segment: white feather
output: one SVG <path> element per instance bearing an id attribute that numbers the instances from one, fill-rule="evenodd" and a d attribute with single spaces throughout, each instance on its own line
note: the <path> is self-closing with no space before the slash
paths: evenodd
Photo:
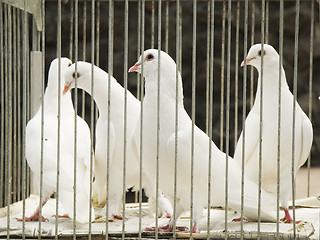
<path id="1" fill-rule="evenodd" d="M 191 141 L 192 122 L 184 108 L 182 84 L 180 73 L 178 75 L 178 95 L 176 99 L 176 64 L 167 53 L 161 51 L 160 60 L 160 109 L 159 164 L 160 188 L 172 202 L 174 198 L 175 154 L 175 142 L 177 142 L 177 216 L 190 209 L 191 169 Z M 221 152 L 205 133 L 196 126 L 194 126 L 194 180 L 193 184 L 194 190 L 194 196 L 193 219 L 195 224 L 198 223 L 201 217 L 203 208 L 207 207 L 208 195 L 208 176 L 209 144 L 211 143 L 212 168 L 211 171 L 211 193 L 212 205 L 220 205 L 224 206 L 225 198 L 225 171 L 226 159 L 229 163 L 228 180 L 229 206 L 236 210 L 240 211 L 241 207 L 240 201 L 241 195 L 241 170 L 238 164 L 230 157 L 226 157 L 225 153 Z M 145 51 L 135 66 L 139 66 L 135 71 L 140 72 L 141 64 L 143 60 L 143 72 L 145 79 L 145 96 L 143 100 L 143 150 L 144 168 L 153 180 L 156 173 L 156 166 L 155 166 L 157 139 L 156 133 L 157 127 L 157 96 L 158 62 L 159 58 L 158 54 L 158 50 L 151 49 Z M 245 179 L 245 194 L 244 215 L 249 218 L 255 220 L 258 218 L 258 200 L 256 192 L 259 186 Z M 275 215 L 269 211 L 276 209 L 274 204 L 269 204 L 270 200 L 274 200 L 273 197 L 262 190 L 262 200 L 261 219 L 265 221 L 276 221 Z M 176 100 L 178 101 L 178 133 L 176 140 L 175 132 Z M 138 124 L 136 129 L 135 140 L 138 147 L 140 142 L 140 128 Z M 151 54 L 153 58 L 147 57 Z M 172 220 L 169 224 L 174 224 Z"/>
<path id="2" fill-rule="evenodd" d="M 140 171 L 138 154 L 133 142 L 132 138 L 140 113 L 140 101 L 135 98 L 128 90 L 127 93 L 126 137 L 124 137 L 124 117 L 125 91 L 123 87 L 117 82 L 115 78 L 96 66 L 93 65 L 94 87 L 91 92 L 92 64 L 81 61 L 77 63 L 77 71 L 78 75 L 77 82 L 77 87 L 83 89 L 87 92 L 92 95 L 99 109 L 99 117 L 97 121 L 96 136 L 96 148 L 95 152 L 96 160 L 96 164 L 94 190 L 94 200 L 103 205 L 106 201 L 107 159 L 107 137 L 108 115 L 108 96 L 109 78 L 110 80 L 110 141 L 109 150 L 110 154 L 109 171 L 109 217 L 113 215 L 119 215 L 120 208 L 123 189 L 123 171 L 124 143 L 126 138 L 126 189 L 135 186 L 139 186 L 139 181 Z M 75 63 L 66 70 L 65 78 L 66 86 L 74 87 L 74 83 Z M 148 196 L 150 197 L 150 201 L 154 201 L 155 197 L 155 185 L 148 185 L 149 181 L 146 180 L 144 186 Z M 142 177 L 146 178 L 145 173 Z"/>
<path id="3" fill-rule="evenodd" d="M 40 179 L 41 143 L 41 117 L 42 107 L 44 108 L 43 131 L 43 192 L 44 198 L 48 198 L 52 193 L 56 191 L 58 138 L 58 58 L 52 61 L 49 71 L 48 84 L 44 96 L 44 106 L 41 106 L 36 114 L 28 123 L 26 129 L 26 157 L 29 165 L 33 173 Z M 61 89 L 60 98 L 61 102 L 60 115 L 60 150 L 59 154 L 60 160 L 60 177 L 59 179 L 60 185 L 59 199 L 70 217 L 73 218 L 73 198 L 74 176 L 74 141 L 75 115 L 70 92 L 63 96 L 62 93 L 64 81 L 64 72 L 71 63 L 69 59 L 65 58 L 61 58 L 61 81 L 60 85 Z M 76 220 L 80 222 L 89 222 L 89 207 L 90 201 L 89 194 L 90 172 L 90 131 L 88 126 L 83 119 L 77 116 L 77 183 L 76 191 L 77 197 L 76 216 Z M 95 215 L 92 207 L 92 209 L 92 221 Z"/>
<path id="4" fill-rule="evenodd" d="M 260 118 L 260 96 L 261 86 L 263 91 L 262 120 L 262 188 L 267 191 L 275 195 L 277 194 L 277 169 L 278 139 L 278 113 L 279 93 L 278 89 L 279 83 L 279 56 L 275 49 L 270 45 L 264 44 L 263 71 L 263 81 L 261 81 L 261 44 L 255 44 L 250 49 L 247 58 L 247 64 L 253 66 L 257 69 L 259 74 L 257 91 L 254 104 L 245 121 L 245 154 L 244 158 L 245 164 L 245 173 L 248 178 L 257 183 L 259 180 L 258 168 L 259 162 L 259 140 Z M 281 109 L 280 116 L 281 120 L 280 129 L 280 199 L 282 207 L 288 208 L 288 204 L 292 191 L 292 182 L 291 178 L 292 164 L 292 141 L 293 137 L 292 133 L 293 123 L 293 96 L 288 87 L 283 67 L 281 65 Z M 294 178 L 299 168 L 305 163 L 311 148 L 313 136 L 312 124 L 297 102 L 295 100 L 295 129 L 294 134 L 295 138 L 294 147 Z M 234 157 L 240 164 L 242 159 L 243 139 L 243 133 L 242 131 L 235 150 Z"/>

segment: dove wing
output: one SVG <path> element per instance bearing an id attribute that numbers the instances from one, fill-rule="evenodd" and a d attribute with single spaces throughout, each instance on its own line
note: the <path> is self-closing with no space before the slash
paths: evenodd
<path id="1" fill-rule="evenodd" d="M 309 155 L 312 144 L 313 138 L 313 130 L 312 125 L 308 117 L 304 114 L 302 124 L 302 136 L 301 153 L 300 158 L 298 164 L 299 168 L 304 164 Z"/>
<path id="2" fill-rule="evenodd" d="M 250 112 L 245 122 L 245 155 L 244 159 L 246 164 L 251 157 L 256 148 L 257 148 L 259 139 L 259 122 L 260 116 L 254 112 Z M 241 165 L 243 152 L 242 154 L 243 148 L 243 131 L 242 131 L 237 143 L 234 155 L 234 159 L 237 160 L 240 165 Z"/>

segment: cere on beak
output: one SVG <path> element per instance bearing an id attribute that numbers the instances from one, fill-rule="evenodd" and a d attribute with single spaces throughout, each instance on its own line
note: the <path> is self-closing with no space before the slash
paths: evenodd
<path id="1" fill-rule="evenodd" d="M 251 60 L 256 59 L 254 58 L 247 58 L 246 61 L 246 65 L 248 65 L 249 64 Z M 241 63 L 241 67 L 243 67 L 245 64 L 243 60 Z"/>
<path id="2" fill-rule="evenodd" d="M 133 72 L 138 70 L 138 68 L 141 64 L 142 63 L 138 62 L 136 63 L 131 67 L 129 68 L 128 72 Z"/>
<path id="3" fill-rule="evenodd" d="M 67 91 L 68 91 L 71 84 L 72 83 L 65 83 L 65 85 L 63 91 L 63 95 L 65 95 Z"/>

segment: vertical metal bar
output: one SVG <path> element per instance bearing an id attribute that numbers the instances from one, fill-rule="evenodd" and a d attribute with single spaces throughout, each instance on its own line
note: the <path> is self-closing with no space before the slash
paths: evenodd
<path id="1" fill-rule="evenodd" d="M 109 213 L 109 184 L 110 158 L 110 106 L 111 84 L 110 85 L 111 80 L 110 78 L 113 74 L 113 52 L 114 30 L 114 26 L 113 22 L 114 16 L 114 2 L 115 1 L 111 0 L 109 2 L 109 14 L 108 19 L 109 23 L 108 42 L 108 70 L 109 74 L 108 79 L 108 117 L 107 138 L 107 181 L 106 188 L 107 186 L 106 193 L 107 198 L 106 205 L 106 216 L 108 219 Z M 106 221 L 106 240 L 108 239 L 108 232 L 109 230 L 108 221 Z"/>
<path id="2" fill-rule="evenodd" d="M 177 63 L 176 68 L 176 89 L 175 116 L 175 153 L 174 160 L 175 158 L 174 169 L 174 193 L 173 220 L 174 218 L 173 225 L 173 239 L 175 239 L 176 231 L 176 218 L 179 216 L 176 216 L 177 204 L 177 167 L 178 145 L 178 101 L 179 83 L 178 85 L 179 75 L 179 66 L 181 65 L 180 44 L 181 39 L 180 38 L 180 14 L 181 2 L 182 1 L 178 0 L 176 2 L 176 60 Z"/>
<path id="3" fill-rule="evenodd" d="M 255 1 L 252 1 L 251 6 L 251 46 L 254 45 L 255 38 L 254 34 L 255 36 Z M 250 70 L 250 109 L 252 108 L 254 100 L 254 91 L 253 93 L 254 87 L 254 70 L 252 67 Z"/>
<path id="4" fill-rule="evenodd" d="M 223 6 L 222 25 L 222 29 L 221 48 L 221 88 L 220 107 L 220 150 L 223 150 L 224 142 L 223 140 L 224 136 L 224 88 L 225 62 L 225 33 L 226 29 L 225 28 L 226 8 L 226 3 L 227 2 L 223 1 Z"/>
<path id="5" fill-rule="evenodd" d="M 206 134 L 209 134 L 209 112 L 211 107 L 210 107 L 209 103 L 210 99 L 209 101 L 210 87 L 209 89 L 210 81 L 210 40 L 210 1 L 208 1 L 207 4 L 207 50 L 208 48 L 206 59 L 207 60 L 206 65 Z"/>
<path id="6" fill-rule="evenodd" d="M 309 110 L 308 115 L 311 122 L 312 120 L 312 88 L 313 68 L 313 61 L 314 41 L 314 1 L 311 1 L 311 14 L 310 18 L 311 22 L 310 31 L 310 49 L 309 68 Z M 310 151 L 307 162 L 308 170 L 307 189 L 307 197 L 310 197 L 310 193 L 311 177 L 310 173 L 311 165 L 311 153 Z"/>
<path id="7" fill-rule="evenodd" d="M 100 58 L 99 52 L 100 48 L 100 0 L 98 0 L 97 3 L 97 12 L 96 16 L 97 14 L 96 27 L 96 66 L 99 66 L 100 60 L 99 62 Z M 96 108 L 96 114 L 98 115 L 98 111 Z M 97 120 L 98 116 L 96 116 L 96 118 Z"/>
<path id="8" fill-rule="evenodd" d="M 74 0 L 71 0 L 70 3 L 70 26 L 69 43 L 69 57 L 72 61 L 73 57 L 73 36 L 74 20 L 74 4 L 73 6 Z"/>
<path id="9" fill-rule="evenodd" d="M 259 131 L 259 182 L 258 187 L 259 185 L 258 198 L 258 224 L 257 228 L 258 232 L 258 239 L 262 238 L 261 237 L 261 233 L 260 231 L 261 225 L 261 195 L 262 179 L 261 181 L 262 175 L 262 163 L 263 159 L 262 158 L 263 155 L 262 150 L 263 152 L 262 145 L 262 138 L 263 106 L 263 96 L 264 76 L 264 55 L 265 54 L 261 54 L 261 65 L 260 82 L 261 86 L 260 91 L 260 117 L 259 122 L 260 120 Z M 261 52 L 263 53 L 264 51 L 265 35 L 265 0 L 262 0 L 261 9 Z"/>
<path id="10" fill-rule="evenodd" d="M 100 61 L 99 60 L 100 56 L 99 52 L 100 48 L 100 0 L 98 0 L 97 3 L 96 12 L 97 10 L 96 29 L 96 66 L 99 66 Z M 96 104 L 95 109 L 95 122 L 96 122 L 99 116 L 98 108 Z"/>
<path id="11" fill-rule="evenodd" d="M 138 28 L 137 30 L 138 34 L 137 39 L 137 59 L 142 54 L 143 50 L 141 47 L 142 43 L 141 44 L 141 39 L 142 33 L 141 35 L 142 27 L 142 19 L 141 14 L 142 4 L 142 0 L 141 0 L 139 1 L 138 2 L 138 18 L 137 20 L 138 24 Z M 137 99 L 142 100 L 141 95 L 140 97 L 141 81 L 142 76 L 139 74 L 137 74 Z M 136 202 L 138 202 L 138 198 L 137 195 L 139 194 L 136 194 Z M 143 30 L 144 32 L 144 29 Z"/>
<path id="12" fill-rule="evenodd" d="M 269 13 L 270 15 L 269 6 L 269 2 L 270 4 L 269 0 L 267 0 L 266 3 L 265 9 L 266 7 L 265 16 L 265 43 L 267 43 L 268 45 L 269 41 Z"/>
<path id="13" fill-rule="evenodd" d="M 41 136 L 40 157 L 40 179 L 39 186 L 40 184 L 39 191 L 39 217 L 38 238 L 40 240 L 41 238 L 42 216 L 43 188 L 43 169 L 44 147 L 44 130 L 43 132 L 44 126 L 44 108 L 45 110 L 44 102 L 45 80 L 45 28 L 45 0 L 42 0 L 42 9 L 41 7 L 42 15 L 42 27 L 43 25 L 42 32 L 41 44 L 42 50 L 42 74 L 41 79 L 42 77 L 41 86 L 41 131 Z"/>
<path id="14" fill-rule="evenodd" d="M 87 4 L 86 0 L 83 0 L 83 35 L 82 56 L 82 60 L 85 61 L 86 61 L 86 38 L 87 32 L 86 34 L 87 16 Z M 82 113 L 82 118 L 85 119 L 85 92 L 86 91 L 82 90 L 82 108 L 81 115 Z"/>
<path id="15" fill-rule="evenodd" d="M 144 113 L 143 108 L 143 101 L 142 101 L 144 94 L 144 82 L 141 77 L 140 80 L 140 96 L 141 100 L 140 107 L 141 105 L 140 112 L 140 147 L 139 172 L 139 229 L 139 239 L 141 239 L 142 229 L 142 174 L 143 158 L 142 154 L 143 154 L 143 114 Z M 141 26 L 140 31 L 140 46 L 141 54 L 143 54 L 145 38 L 144 39 L 145 29 L 145 0 L 141 0 L 141 4 L 139 10 L 139 14 L 137 14 L 141 17 L 140 22 Z M 142 61 L 141 70 L 141 75 L 142 77 L 143 76 L 144 68 L 144 61 Z"/>
<path id="16" fill-rule="evenodd" d="M 279 235 L 280 227 L 279 223 L 280 218 L 279 214 L 280 206 L 280 159 L 281 146 L 280 148 L 281 140 L 281 88 L 281 74 L 282 70 L 283 54 L 283 34 L 284 12 L 284 0 L 280 0 L 280 4 L 279 29 L 279 63 L 278 70 L 279 74 L 278 93 L 279 98 L 278 101 L 278 123 L 277 144 L 277 218 L 276 235 L 277 239 L 280 239 L 280 233 Z"/>
<path id="17" fill-rule="evenodd" d="M 55 239 L 58 239 L 58 219 L 59 211 L 58 213 L 59 203 L 59 198 L 60 194 L 59 192 L 60 188 L 59 183 L 60 185 L 60 148 L 61 140 L 60 136 L 61 130 L 61 0 L 58 0 L 58 11 L 57 16 L 58 20 L 57 27 L 57 46 L 58 68 L 58 119 L 57 132 L 58 136 L 57 143 L 57 166 L 56 187 L 56 208 L 55 229 Z"/>
<path id="18" fill-rule="evenodd" d="M 155 36 L 155 1 L 153 0 L 151 0 L 151 49 L 154 49 L 154 40 L 155 42 L 154 38 L 155 40 L 154 34 Z"/>
<path id="19" fill-rule="evenodd" d="M 207 7 L 211 10 L 208 10 L 208 22 L 210 19 L 210 32 L 208 32 L 210 35 L 210 59 L 209 74 L 210 72 L 209 86 L 208 84 L 209 90 L 208 94 L 209 100 L 209 112 L 209 122 L 208 127 L 209 145 L 209 149 L 208 170 L 208 203 L 207 207 L 208 211 L 207 216 L 207 239 L 209 240 L 210 238 L 209 233 L 210 235 L 210 224 L 211 210 L 210 212 L 211 204 L 211 170 L 212 148 L 212 126 L 213 104 L 213 66 L 214 44 L 214 0 L 211 0 L 210 3 L 211 4 Z"/>
<path id="20" fill-rule="evenodd" d="M 183 1 L 180 1 L 180 6 L 178 14 L 179 14 L 179 40 L 180 38 L 179 45 L 180 43 L 179 50 L 179 56 L 181 61 L 180 61 L 178 65 L 181 76 L 183 74 L 182 71 L 182 15 Z"/>
<path id="21" fill-rule="evenodd" d="M 231 0 L 228 0 L 228 22 L 227 37 L 228 35 L 227 42 L 227 87 L 226 91 L 227 95 L 226 108 L 226 167 L 225 172 L 226 170 L 225 191 L 226 189 L 225 195 L 226 193 L 225 200 L 225 209 L 226 207 L 225 215 L 225 219 L 227 219 L 228 215 L 228 187 L 229 177 L 228 173 L 229 169 L 229 147 L 230 141 L 229 143 L 230 137 L 230 94 L 231 64 L 231 12 Z M 225 239 L 228 239 L 228 230 L 226 226 L 225 229 Z M 227 225 L 226 222 L 225 220 L 225 225 Z"/>
<path id="22" fill-rule="evenodd" d="M 26 93 L 27 101 L 27 118 L 28 120 L 32 117 L 30 117 L 31 111 L 31 107 L 30 94 L 28 94 L 29 93 L 30 93 L 30 53 L 30 45 L 29 41 L 30 37 L 30 31 L 27 30 L 26 32 L 27 38 L 26 37 L 27 43 L 26 47 L 27 61 L 27 83 L 26 85 L 27 89 L 27 95 Z M 31 171 L 29 167 L 25 170 L 27 170 L 26 177 L 27 175 L 27 196 L 29 196 L 31 192 Z M 30 29 L 29 20 L 27 20 L 27 29 Z"/>
<path id="23" fill-rule="evenodd" d="M 137 38 L 137 60 L 141 54 L 141 34 L 139 34 L 141 31 L 141 1 L 138 1 L 138 16 L 137 23 L 138 21 Z M 141 78 L 140 74 L 137 74 L 137 99 L 142 100 L 140 96 L 140 86 Z M 139 191 L 136 191 L 135 194 L 135 203 L 139 202 L 138 201 L 138 195 Z"/>
<path id="24" fill-rule="evenodd" d="M 26 100 L 26 94 L 27 70 L 26 65 L 27 67 L 27 41 L 26 37 L 27 25 L 27 13 L 26 8 L 27 0 L 24 0 L 23 23 L 23 32 L 22 37 L 23 43 L 22 50 L 23 62 L 22 67 L 23 65 L 22 86 L 22 92 L 23 96 L 22 105 L 23 105 L 22 112 L 22 159 L 21 157 L 22 165 L 22 219 L 22 238 L 25 239 L 25 215 L 26 203 L 25 205 L 27 181 L 26 176 L 26 168 L 25 147 L 26 139 L 25 141 L 26 131 L 27 114 L 26 111 L 27 107 Z"/>
<path id="25" fill-rule="evenodd" d="M 158 214 L 159 204 L 159 198 L 158 200 L 159 192 L 159 165 L 160 145 L 160 80 L 161 68 L 160 64 L 161 60 L 161 20 L 162 14 L 161 10 L 162 6 L 162 1 L 160 0 L 158 2 L 158 64 L 157 85 L 157 137 L 156 158 L 156 203 L 155 224 L 155 239 L 157 240 L 158 238 L 158 218 L 159 212 Z"/>
<path id="26" fill-rule="evenodd" d="M 208 85 L 209 89 L 208 95 L 209 99 L 209 122 L 208 126 L 209 146 L 208 170 L 208 187 L 207 218 L 207 239 L 209 240 L 210 238 L 209 233 L 210 235 L 210 224 L 211 210 L 210 212 L 211 204 L 211 172 L 212 166 L 211 168 L 212 152 L 212 130 L 213 122 L 212 124 L 213 112 L 213 74 L 214 44 L 214 0 L 210 0 L 210 6 L 207 7 L 210 8 L 210 12 L 208 9 L 208 15 L 210 14 L 210 17 L 208 16 L 208 22 L 210 19 L 210 61 L 209 59 L 210 63 L 209 69 L 210 73 L 209 86 Z"/>
<path id="27" fill-rule="evenodd" d="M 193 0 L 193 4 L 192 25 L 192 105 L 191 118 L 192 122 L 191 129 L 191 162 L 190 171 L 191 169 L 190 176 L 191 176 L 190 181 L 190 187 L 191 185 L 190 192 L 190 240 L 192 239 L 193 227 L 193 220 L 194 215 L 193 213 L 194 205 L 193 207 L 194 195 L 194 185 L 193 187 L 194 181 L 194 134 L 195 116 L 196 94 L 196 40 L 197 34 L 196 36 L 197 30 L 196 26 L 197 22 L 197 1 Z"/>
<path id="28" fill-rule="evenodd" d="M 74 153 L 74 177 L 73 181 L 74 181 L 73 202 L 73 239 L 76 240 L 77 237 L 76 232 L 76 226 L 77 204 L 77 191 L 76 193 L 77 185 L 77 177 L 76 173 L 77 165 L 77 125 L 78 103 L 78 94 L 77 83 L 77 79 L 78 73 L 77 75 L 78 49 L 78 33 L 79 23 L 78 25 L 79 17 L 78 19 L 79 5 L 78 0 L 75 0 L 74 5 L 74 45 L 75 51 L 74 55 L 75 67 L 75 81 L 74 102 Z M 91 221 L 91 218 L 89 218 L 89 221 Z M 91 138 L 91 142 L 93 141 Z M 83 104 L 84 106 L 84 101 Z"/>
<path id="29" fill-rule="evenodd" d="M 7 97 L 8 103 L 8 112 L 7 110 L 8 117 L 8 121 L 6 127 L 8 134 L 6 138 L 7 144 L 6 150 L 7 148 L 7 174 L 8 172 L 7 179 L 7 239 L 10 239 L 10 217 L 11 215 L 10 210 L 10 206 L 12 198 L 11 194 L 12 182 L 12 126 L 12 121 L 13 117 L 12 112 L 13 97 L 12 90 L 12 9 L 10 5 L 8 5 L 7 16 L 8 20 L 7 21 L 8 25 L 7 26 L 8 36 L 7 55 L 8 63 L 7 68 L 8 66 L 7 75 L 7 88 L 8 93 Z"/>
<path id="30" fill-rule="evenodd" d="M 124 136 L 123 157 L 123 183 L 122 187 L 123 193 L 122 191 L 123 196 L 122 209 L 122 239 L 124 240 L 125 238 L 125 225 L 126 213 L 125 209 L 126 199 L 126 174 L 127 170 L 126 166 L 127 162 L 127 102 L 128 80 L 128 41 L 129 35 L 128 31 L 129 27 L 128 28 L 129 22 L 128 24 L 129 18 L 129 4 L 128 0 L 125 0 L 124 21 L 124 66 L 123 70 L 124 76 Z"/>
<path id="31" fill-rule="evenodd" d="M 246 61 L 244 61 L 243 76 L 243 84 L 242 101 L 243 105 L 242 114 L 242 128 L 243 130 L 242 135 L 243 133 L 242 142 L 242 146 L 241 167 L 241 218 L 241 224 L 240 228 L 241 234 L 241 239 L 244 239 L 243 233 L 243 229 L 244 207 L 244 192 L 245 160 L 245 152 L 246 130 L 245 124 L 246 116 L 246 106 L 247 96 L 246 98 L 247 92 L 246 90 L 247 86 L 247 66 Z M 245 0 L 244 21 L 244 48 L 243 46 L 244 52 L 244 59 L 246 59 L 248 48 L 248 19 L 249 15 L 248 13 L 249 5 L 248 0 Z"/>
<path id="32" fill-rule="evenodd" d="M 236 21 L 236 37 L 235 35 L 236 40 L 235 59 L 235 108 L 235 113 L 234 140 L 234 149 L 236 148 L 238 136 L 238 113 L 239 93 L 239 40 L 240 20 L 240 1 L 237 1 Z"/>
<path id="33" fill-rule="evenodd" d="M 17 115 L 17 98 L 16 96 L 20 93 L 17 93 L 18 89 L 17 88 L 17 67 L 16 69 L 17 63 L 17 43 L 16 38 L 17 34 L 17 26 L 16 15 L 17 9 L 13 7 L 12 11 L 13 15 L 12 14 L 13 30 L 13 37 L 12 41 L 13 47 L 13 67 L 14 65 L 13 72 L 13 115 L 14 113 L 13 120 L 13 163 L 12 167 L 13 167 L 12 171 L 13 176 L 12 181 L 12 189 L 13 197 L 12 201 L 15 202 L 17 201 L 17 166 L 18 165 L 17 160 L 17 120 L 18 122 Z"/>
<path id="34" fill-rule="evenodd" d="M 4 117 L 5 119 L 5 126 L 8 126 L 8 79 L 7 81 L 8 75 L 8 12 L 7 14 L 8 8 L 8 7 L 7 3 L 4 7 L 4 47 L 3 52 L 4 50 L 4 83 L 5 81 L 4 87 L 5 111 Z M 7 164 L 8 158 L 8 146 L 9 142 L 8 137 L 8 128 L 5 128 L 5 140 L 6 138 L 4 153 L 4 158 L 5 160 L 4 165 L 5 169 L 4 170 L 4 205 L 7 206 L 8 204 L 7 198 L 8 188 L 8 166 L 7 168 L 8 162 Z"/>
<path id="35" fill-rule="evenodd" d="M 299 30 L 299 26 L 300 4 L 300 0 L 296 0 L 296 7 L 295 28 L 295 39 L 294 60 L 294 71 L 293 92 L 293 114 L 292 135 L 292 165 L 291 174 L 292 180 L 291 178 L 292 188 L 292 203 L 293 217 L 292 215 L 293 221 L 293 228 L 294 238 L 296 238 L 296 223 L 295 204 L 295 189 L 294 185 L 295 179 L 295 168 L 294 170 L 295 164 L 294 165 L 295 159 L 295 155 L 294 157 L 295 151 L 295 125 L 296 121 L 295 116 L 296 110 L 297 88 L 298 63 L 298 48 Z"/>
<path id="36" fill-rule="evenodd" d="M 19 9 L 17 12 L 17 65 L 17 70 L 18 68 L 17 75 L 17 89 L 19 89 L 19 94 L 17 94 L 18 111 L 17 115 L 18 123 L 17 129 L 18 127 L 18 138 L 17 142 L 18 146 L 17 152 L 18 156 L 18 163 L 17 170 L 18 174 L 17 178 L 18 182 L 17 190 L 18 194 L 18 200 L 22 200 L 21 191 L 22 182 L 21 179 L 21 173 L 22 161 L 21 150 L 22 148 L 21 143 L 22 139 L 21 128 L 21 118 L 22 120 L 21 113 L 22 107 L 21 100 L 21 71 L 21 32 L 20 34 L 21 28 L 21 20 L 20 15 L 21 11 Z M 1 33 L 0 31 L 0 35 L 2 35 Z"/>
<path id="37" fill-rule="evenodd" d="M 165 17 L 166 15 L 165 22 L 165 50 L 168 54 L 169 50 L 169 1 L 167 1 L 165 6 L 166 12 Z"/>
<path id="38" fill-rule="evenodd" d="M 4 4 L 0 3 L 0 39 L 1 45 L 0 58 L 0 62 L 1 92 L 1 103 L 0 101 L 1 107 L 1 118 L 1 150 L 0 155 L 1 153 L 0 165 L 0 169 L 1 173 L 4 173 L 4 166 L 5 156 L 4 152 L 5 146 L 4 140 L 5 141 L 5 133 L 4 129 L 5 123 L 5 108 L 4 103 L 5 99 L 4 94 L 5 91 L 4 86 L 5 82 L 4 75 L 4 62 L 3 64 L 4 58 L 4 48 L 3 27 L 4 29 L 3 22 L 3 5 Z M 0 182 L 0 206 L 3 207 L 5 206 L 4 199 L 3 199 L 5 195 L 4 192 L 4 180 L 3 175 L 1 175 Z"/>
<path id="39" fill-rule="evenodd" d="M 94 115 L 94 84 L 94 69 L 95 51 L 94 53 L 95 45 L 95 0 L 92 0 L 91 5 L 91 122 L 90 126 L 92 130 L 91 133 L 91 139 L 94 139 L 94 130 L 93 132 L 95 120 Z M 90 200 L 89 209 L 89 218 L 88 235 L 88 239 L 91 240 L 92 236 L 92 225 L 91 221 L 92 217 L 92 191 L 93 191 L 92 187 L 93 171 L 92 173 L 93 168 L 94 154 L 94 150 L 93 141 L 91 141 L 90 165 L 90 177 L 89 196 Z M 109 137 L 107 140 L 107 153 L 109 153 L 109 144 L 108 146 Z M 109 161 L 109 154 L 107 157 Z M 106 180 L 109 182 L 109 179 Z"/>

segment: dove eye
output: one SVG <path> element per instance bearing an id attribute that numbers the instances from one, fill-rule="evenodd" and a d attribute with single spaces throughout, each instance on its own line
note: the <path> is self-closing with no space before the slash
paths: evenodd
<path id="1" fill-rule="evenodd" d="M 76 73 L 74 72 L 73 72 L 72 77 L 75 78 L 77 77 L 78 79 L 80 76 L 80 74 L 78 72 L 76 77 Z"/>
<path id="2" fill-rule="evenodd" d="M 260 50 L 259 49 L 258 55 L 261 56 L 262 55 L 262 51 Z M 263 52 L 263 55 L 266 55 L 265 49 Z"/>
<path id="3" fill-rule="evenodd" d="M 70 64 L 69 62 L 68 67 L 71 66 L 71 62 Z"/>
<path id="4" fill-rule="evenodd" d="M 153 54 L 149 54 L 146 56 L 146 60 L 149 61 L 153 60 L 154 58 Z"/>

